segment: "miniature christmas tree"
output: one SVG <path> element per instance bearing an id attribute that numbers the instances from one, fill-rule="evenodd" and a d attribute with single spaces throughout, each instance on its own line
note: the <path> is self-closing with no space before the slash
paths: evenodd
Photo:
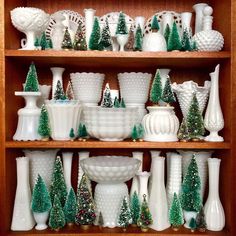
<path id="1" fill-rule="evenodd" d="M 47 41 L 47 44 L 49 49 L 53 49 L 53 44 L 51 39 L 50 37 Z"/>
<path id="2" fill-rule="evenodd" d="M 171 82 L 169 76 L 166 80 L 166 82 L 163 90 L 162 97 L 161 99 L 168 104 L 169 104 L 176 101 L 173 91 L 171 87 Z"/>
<path id="3" fill-rule="evenodd" d="M 43 32 L 41 36 L 40 43 L 41 49 L 44 50 L 47 48 L 48 48 L 48 44 L 45 32 Z"/>
<path id="4" fill-rule="evenodd" d="M 78 136 L 80 140 L 81 138 L 81 140 L 87 137 L 88 135 L 87 130 L 85 124 L 80 123 L 79 125 L 78 132 Z"/>
<path id="5" fill-rule="evenodd" d="M 89 48 L 92 50 L 100 50 L 99 39 L 100 41 L 100 28 L 99 21 L 97 17 L 95 17 L 92 31 L 89 41 Z"/>
<path id="6" fill-rule="evenodd" d="M 104 107 L 109 108 L 113 107 L 112 98 L 111 100 L 111 95 L 109 85 L 107 82 L 103 95 L 103 98 L 101 106 Z"/>
<path id="7" fill-rule="evenodd" d="M 86 175 L 83 175 L 79 186 L 78 193 L 78 208 L 77 213 L 75 219 L 76 224 L 81 225 L 91 225 L 93 224 L 96 217 L 95 212 L 95 208 L 91 193 L 88 187 L 87 181 L 88 182 Z"/>
<path id="8" fill-rule="evenodd" d="M 120 108 L 120 104 L 118 99 L 119 98 L 115 97 L 113 106 L 115 107 L 113 108 Z"/>
<path id="9" fill-rule="evenodd" d="M 132 221 L 131 213 L 128 205 L 127 198 L 128 197 L 124 197 L 122 203 L 121 210 L 120 208 L 120 213 L 118 219 L 118 225 L 124 229 L 125 230 Z"/>
<path id="10" fill-rule="evenodd" d="M 151 27 L 152 32 L 157 32 L 160 28 L 158 21 L 156 16 L 154 16 L 152 20 Z"/>
<path id="11" fill-rule="evenodd" d="M 87 46 L 86 39 L 84 33 L 82 29 L 82 25 L 81 22 L 80 22 L 77 29 L 74 40 L 74 42 L 73 46 L 74 50 L 86 51 L 87 50 Z"/>
<path id="12" fill-rule="evenodd" d="M 56 100 L 65 100 L 65 96 L 62 86 L 61 82 L 58 80 L 57 83 L 56 88 L 53 99 Z"/>
<path id="13" fill-rule="evenodd" d="M 61 203 L 57 195 L 55 195 L 54 200 L 53 206 L 50 212 L 49 221 L 49 226 L 54 230 L 58 231 L 59 229 L 64 227 L 66 222 L 65 221 L 65 217 Z"/>
<path id="14" fill-rule="evenodd" d="M 181 205 L 176 193 L 174 193 L 173 201 L 172 202 L 169 213 L 169 221 L 172 226 L 174 230 L 178 230 L 179 227 L 184 223 L 182 210 Z"/>
<path id="15" fill-rule="evenodd" d="M 199 138 L 200 137 L 204 135 L 205 131 L 203 118 L 200 110 L 198 101 L 195 92 L 191 101 L 189 110 L 187 116 L 187 126 L 189 131 L 190 137 L 190 138 L 194 140 L 198 140 Z"/>
<path id="16" fill-rule="evenodd" d="M 144 136 L 144 128 L 142 124 L 141 123 L 137 125 L 138 135 L 139 142 L 140 141 L 142 141 Z"/>
<path id="17" fill-rule="evenodd" d="M 34 47 L 35 45 L 36 49 L 40 49 L 38 48 L 41 47 L 40 42 L 40 40 L 37 36 L 35 41 L 34 43 Z"/>
<path id="18" fill-rule="evenodd" d="M 167 24 L 164 32 L 164 37 L 166 41 L 167 46 L 168 45 L 169 35 L 170 37 L 170 32 L 171 32 L 169 24 Z"/>
<path id="19" fill-rule="evenodd" d="M 49 138 L 51 134 L 51 131 L 49 121 L 49 116 L 44 104 L 43 104 L 41 108 L 40 118 L 39 119 L 39 123 L 38 132 L 40 136 L 41 136 L 43 141 L 47 141 Z"/>
<path id="20" fill-rule="evenodd" d="M 52 180 L 50 188 L 50 194 L 51 200 L 53 203 L 55 196 L 56 194 L 57 196 L 60 201 L 62 207 L 64 207 L 67 195 L 67 191 L 64 177 L 62 164 L 60 156 L 58 156 L 55 161 L 54 166 L 53 174 L 52 176 Z"/>
<path id="21" fill-rule="evenodd" d="M 171 32 L 169 36 L 168 43 L 167 47 L 168 51 L 179 50 L 181 50 L 182 46 L 180 38 L 178 31 L 177 25 L 176 25 L 175 21 L 174 21 Z"/>
<path id="22" fill-rule="evenodd" d="M 181 41 L 182 45 L 182 50 L 185 51 L 192 51 L 191 43 L 189 33 L 187 29 L 184 29 L 182 39 L 182 43 Z"/>
<path id="23" fill-rule="evenodd" d="M 201 185 L 201 181 L 198 172 L 198 168 L 196 160 L 194 155 L 193 155 L 182 184 L 182 190 L 180 199 L 181 201 L 182 209 L 186 211 L 193 211 L 198 212 L 202 206 L 202 202 L 200 194 Z"/>
<path id="24" fill-rule="evenodd" d="M 124 12 L 120 12 L 117 26 L 116 31 L 116 35 L 121 34 L 128 34 L 128 31 L 126 23 L 125 16 L 123 13 Z"/>
<path id="25" fill-rule="evenodd" d="M 134 29 L 132 25 L 131 26 L 129 32 L 128 42 L 126 43 L 125 47 L 125 51 L 133 51 L 134 49 L 135 36 L 134 35 Z"/>
<path id="26" fill-rule="evenodd" d="M 35 64 L 32 62 L 29 68 L 27 75 L 25 84 L 24 89 L 25 92 L 38 92 L 39 90 L 38 76 L 37 75 Z"/>
<path id="27" fill-rule="evenodd" d="M 197 45 L 195 39 L 192 43 L 192 51 L 198 51 Z"/>
<path id="28" fill-rule="evenodd" d="M 104 224 L 104 222 L 103 217 L 101 212 L 99 212 L 98 223 L 99 227 L 102 228 Z"/>
<path id="29" fill-rule="evenodd" d="M 196 224 L 196 220 L 193 218 L 191 218 L 191 220 L 189 224 L 190 229 L 191 227 L 191 232 L 194 232 L 196 229 L 197 228 Z"/>
<path id="30" fill-rule="evenodd" d="M 75 139 L 74 129 L 72 127 L 70 130 L 69 136 L 72 141 Z"/>
<path id="31" fill-rule="evenodd" d="M 138 131 L 136 126 L 135 124 L 132 130 L 131 136 L 133 141 L 135 142 L 139 137 L 138 135 Z"/>
<path id="32" fill-rule="evenodd" d="M 69 80 L 66 90 L 66 97 L 70 100 L 74 100 L 74 95 L 71 82 Z"/>
<path id="33" fill-rule="evenodd" d="M 152 224 L 153 223 L 152 216 L 149 209 L 148 204 L 146 200 L 146 196 L 144 193 L 143 198 L 143 202 L 142 202 L 140 215 L 138 220 L 137 223 L 138 226 L 142 228 L 140 229 L 145 232 L 148 230 L 148 226 Z"/>
<path id="34" fill-rule="evenodd" d="M 65 219 L 67 224 L 69 225 L 73 225 L 75 221 L 75 218 L 77 210 L 77 205 L 76 196 L 74 191 L 73 188 L 71 188 L 68 195 L 67 196 L 67 197 L 64 208 Z"/>
<path id="35" fill-rule="evenodd" d="M 123 98 L 121 98 L 121 101 L 119 106 L 122 108 L 126 108 L 126 106 Z"/>
<path id="36" fill-rule="evenodd" d="M 135 191 L 133 195 L 131 196 L 130 207 L 132 219 L 132 224 L 137 225 L 137 223 L 140 213 L 140 203 L 138 195 L 136 191 Z"/>
<path id="37" fill-rule="evenodd" d="M 150 100 L 155 104 L 156 104 L 161 100 L 162 96 L 162 85 L 161 78 L 159 70 L 157 70 L 153 81 L 152 84 L 151 90 L 150 93 Z"/>
<path id="38" fill-rule="evenodd" d="M 185 142 L 190 140 L 190 135 L 188 129 L 187 123 L 184 117 L 183 119 L 179 129 L 177 136 L 180 141 L 184 141 Z"/>
<path id="39" fill-rule="evenodd" d="M 206 224 L 204 210 L 202 206 L 198 214 L 197 213 L 196 222 L 197 227 L 200 232 L 205 232 L 206 230 L 207 225 Z"/>
<path id="40" fill-rule="evenodd" d="M 46 185 L 44 181 L 40 175 L 38 175 L 38 177 L 34 186 L 32 197 L 31 206 L 32 211 L 36 213 L 39 213 L 48 212 L 51 208 L 52 207 L 50 198 Z"/>
<path id="41" fill-rule="evenodd" d="M 142 30 L 140 26 L 140 24 L 138 24 L 138 26 L 136 30 L 134 45 L 134 50 L 137 51 L 142 51 L 143 37 Z"/>
<path id="42" fill-rule="evenodd" d="M 64 49 L 68 50 L 73 49 L 73 46 L 71 37 L 69 32 L 68 27 L 65 28 L 64 37 L 62 43 L 61 48 Z"/>
<path id="43" fill-rule="evenodd" d="M 112 50 L 112 46 L 111 35 L 108 22 L 108 19 L 106 18 L 104 27 L 103 28 L 101 33 L 101 37 L 99 43 L 101 51 L 102 50 Z"/>

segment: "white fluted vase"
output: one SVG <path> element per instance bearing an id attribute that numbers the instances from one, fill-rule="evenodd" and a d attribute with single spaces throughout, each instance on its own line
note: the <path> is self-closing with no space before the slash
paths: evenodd
<path id="1" fill-rule="evenodd" d="M 67 192 L 69 192 L 72 186 L 71 181 L 71 174 L 72 162 L 73 152 L 62 152 L 63 166 L 63 171 L 66 185 L 67 189 Z"/>
<path id="2" fill-rule="evenodd" d="M 209 135 L 205 137 L 205 141 L 216 142 L 222 142 L 224 141 L 223 137 L 219 136 L 218 132 L 224 127 L 224 120 L 222 110 L 220 105 L 219 92 L 219 72 L 220 66 L 219 63 L 216 67 L 214 72 L 210 73 L 211 80 L 211 84 L 210 97 L 208 103 L 208 104 L 205 115 L 204 122 L 205 127 L 210 133 Z"/>
<path id="3" fill-rule="evenodd" d="M 220 200 L 219 193 L 219 182 L 220 164 L 221 160 L 217 158 L 209 158 L 208 160 L 209 174 L 209 192 L 207 200 L 204 206 L 204 210 L 206 223 L 207 225 L 207 229 L 213 231 L 222 231 L 225 225 L 225 215 L 223 207 Z"/>
<path id="4" fill-rule="evenodd" d="M 62 75 L 63 77 L 63 73 L 65 70 L 65 68 L 59 67 L 51 67 L 50 69 L 53 75 L 52 82 L 52 99 L 53 99 L 56 89 L 56 88 L 58 81 L 60 81 L 62 88 L 63 86 L 63 80 Z"/>
<path id="5" fill-rule="evenodd" d="M 139 176 L 135 175 L 132 180 L 132 183 L 130 191 L 130 197 L 134 194 L 135 190 L 138 195 L 139 191 L 139 182 L 138 177 Z M 143 166 L 143 152 L 132 152 L 133 156 L 133 158 L 138 159 L 141 163 L 138 171 L 141 172 L 142 172 Z"/>
<path id="6" fill-rule="evenodd" d="M 29 158 L 30 172 L 30 182 L 32 190 L 37 179 L 39 173 L 40 175 L 45 182 L 46 185 L 49 190 L 49 188 L 51 183 L 54 164 L 57 152 L 60 150 L 58 149 L 41 149 L 37 150 L 33 149 L 24 149 L 23 151 L 25 155 L 25 156 Z"/>
<path id="7" fill-rule="evenodd" d="M 16 157 L 17 171 L 17 185 L 14 204 L 12 220 L 11 225 L 11 230 L 16 231 L 26 231 L 30 230 L 34 227 L 35 223 L 31 210 L 31 191 L 29 181 L 29 158 L 27 157 L 18 157 L 17 159 Z"/>
<path id="8" fill-rule="evenodd" d="M 150 176 L 150 172 L 144 171 L 142 172 L 138 172 L 137 174 L 139 182 L 139 192 L 138 194 L 140 202 L 144 201 L 143 200 L 143 196 L 145 193 L 147 201 L 148 201 L 149 197 L 148 190 L 148 180 Z"/>
<path id="9" fill-rule="evenodd" d="M 154 157 L 152 160 L 153 169 L 152 178 L 152 187 L 150 192 L 149 205 L 150 211 L 152 215 L 153 220 L 153 224 L 149 227 L 155 230 L 160 231 L 164 230 L 170 227 L 169 219 L 168 214 L 168 205 L 165 187 L 164 178 L 164 170 L 165 158 L 163 157 Z"/>
<path id="10" fill-rule="evenodd" d="M 89 8 L 91 9 L 84 9 L 85 19 L 86 36 L 86 42 L 88 46 L 89 49 L 89 42 L 93 27 L 94 22 L 94 18 L 96 10 Z"/>
<path id="11" fill-rule="evenodd" d="M 203 12 L 204 8 L 209 4 L 203 3 L 200 3 L 193 5 L 193 9 L 194 9 L 196 15 L 195 18 L 195 34 L 203 30 Z"/>

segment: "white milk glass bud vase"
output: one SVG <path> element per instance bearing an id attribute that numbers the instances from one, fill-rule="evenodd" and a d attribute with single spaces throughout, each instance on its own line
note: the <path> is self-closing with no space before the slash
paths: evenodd
<path id="1" fill-rule="evenodd" d="M 41 93 L 41 97 L 39 99 L 38 98 L 37 105 L 40 109 L 44 103 L 45 105 L 45 101 L 49 99 L 49 97 L 51 89 L 51 85 L 39 85 L 39 89 Z"/>
<path id="2" fill-rule="evenodd" d="M 207 225 L 207 229 L 213 231 L 222 231 L 225 225 L 225 216 L 223 207 L 220 200 L 219 193 L 219 182 L 220 164 L 221 160 L 217 158 L 209 158 L 208 160 L 209 174 L 209 192 L 207 200 L 204 206 L 204 210 L 206 223 Z"/>
<path id="3" fill-rule="evenodd" d="M 138 177 L 139 176 L 135 175 L 132 180 L 132 183 L 130 191 L 130 196 L 131 198 L 134 193 L 136 190 L 137 195 L 139 192 L 139 182 Z M 142 172 L 143 168 L 143 152 L 132 152 L 133 156 L 133 158 L 138 159 L 141 163 L 138 171 L 141 172 Z"/>
<path id="4" fill-rule="evenodd" d="M 172 14 L 169 12 L 165 12 L 167 13 L 162 15 L 162 21 L 163 19 L 162 24 L 162 35 L 164 35 L 167 24 L 168 24 L 171 29 L 172 27 L 174 18 L 173 20 L 173 18 Z"/>
<path id="5" fill-rule="evenodd" d="M 16 231 L 26 231 L 30 230 L 34 227 L 35 223 L 32 215 L 31 208 L 31 191 L 29 181 L 29 158 L 27 157 L 18 157 L 17 159 L 16 157 L 17 173 L 17 185 L 14 204 L 12 220 L 11 225 L 11 230 Z"/>
<path id="6" fill-rule="evenodd" d="M 179 15 L 181 15 L 182 29 L 182 33 L 183 35 L 183 31 L 186 30 L 188 30 L 186 31 L 190 34 L 188 35 L 191 36 L 191 29 L 190 25 L 191 23 L 192 13 L 190 12 L 184 12 Z"/>
<path id="7" fill-rule="evenodd" d="M 94 18 L 96 10 L 89 8 L 91 9 L 84 9 L 85 19 L 86 36 L 86 42 L 89 47 L 89 42 L 92 31 L 94 20 Z"/>
<path id="8" fill-rule="evenodd" d="M 209 135 L 205 137 L 205 141 L 216 142 L 222 142 L 224 141 L 223 137 L 219 136 L 218 133 L 224 126 L 224 120 L 223 115 L 220 104 L 219 93 L 219 71 L 220 67 L 219 63 L 216 67 L 214 72 L 210 73 L 211 81 L 210 97 L 208 103 L 208 104 L 205 115 L 204 122 L 205 127 L 210 133 Z"/>
<path id="9" fill-rule="evenodd" d="M 195 18 L 195 34 L 203 30 L 203 12 L 204 8 L 208 5 L 205 3 L 198 3 L 200 4 L 195 4 L 193 7 L 194 10 L 196 15 Z"/>
<path id="10" fill-rule="evenodd" d="M 50 69 L 52 72 L 53 76 L 52 81 L 53 79 L 52 84 L 52 100 L 54 96 L 56 89 L 57 83 L 59 80 L 63 88 L 63 80 L 62 76 L 64 71 L 65 71 L 65 68 L 59 67 L 51 67 Z"/>
<path id="11" fill-rule="evenodd" d="M 164 178 L 164 170 L 165 158 L 163 157 L 154 157 L 152 160 L 153 169 L 152 170 L 152 187 L 150 192 L 149 203 L 150 212 L 151 212 L 153 220 L 153 224 L 149 227 L 155 230 L 160 231 L 164 230 L 170 227 L 170 224 L 168 218 L 168 205 L 165 187 Z"/>
<path id="12" fill-rule="evenodd" d="M 138 194 L 140 202 L 142 202 L 143 198 L 144 193 L 147 197 L 147 202 L 149 198 L 148 191 L 148 180 L 150 176 L 150 172 L 144 171 L 142 172 L 138 172 L 137 174 L 139 181 L 139 192 Z"/>
<path id="13" fill-rule="evenodd" d="M 67 192 L 69 192 L 72 186 L 71 181 L 71 174 L 72 162 L 73 152 L 62 152 L 63 166 L 63 171 L 66 185 L 67 189 Z"/>

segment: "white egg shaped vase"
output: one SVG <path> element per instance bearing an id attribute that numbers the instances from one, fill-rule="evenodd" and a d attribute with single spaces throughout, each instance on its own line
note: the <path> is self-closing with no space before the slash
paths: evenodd
<path id="1" fill-rule="evenodd" d="M 144 138 L 145 141 L 162 142 L 171 142 L 178 141 L 177 134 L 179 127 L 179 121 L 174 111 L 174 107 L 168 106 L 164 107 L 156 106 L 150 106 L 146 108 L 149 110 L 149 114 L 145 115 L 142 122 L 145 131 Z"/>
<path id="2" fill-rule="evenodd" d="M 95 188 L 95 201 L 97 209 L 97 216 L 101 212 L 103 217 L 104 223 L 103 227 L 113 228 L 117 226 L 118 218 L 121 205 L 124 196 L 128 197 L 128 190 L 127 186 L 124 182 L 128 181 L 130 179 L 135 175 L 139 168 L 141 162 L 137 159 L 123 156 L 98 156 L 85 159 L 80 162 L 83 170 L 88 177 L 90 179 L 98 183 Z"/>
<path id="3" fill-rule="evenodd" d="M 48 112 L 49 116 L 50 124 L 52 133 L 51 134 L 52 139 L 55 140 L 70 140 L 69 134 L 72 127 L 73 128 L 75 132 L 77 129 L 81 111 L 81 107 L 77 101 L 61 101 L 47 100 L 46 103 L 46 108 Z"/>
<path id="4" fill-rule="evenodd" d="M 150 51 L 154 52 L 161 51 L 167 51 L 167 47 L 165 38 L 163 36 L 160 32 L 150 32 L 149 34 L 145 34 L 144 38 L 143 39 L 143 51 Z"/>

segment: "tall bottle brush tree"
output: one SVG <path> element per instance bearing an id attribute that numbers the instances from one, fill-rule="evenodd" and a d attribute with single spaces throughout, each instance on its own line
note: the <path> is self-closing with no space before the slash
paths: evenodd
<path id="1" fill-rule="evenodd" d="M 99 43 L 101 34 L 100 29 L 99 21 L 97 17 L 95 17 L 92 31 L 89 41 L 89 49 L 94 50 L 100 50 L 100 46 Z"/>
<path id="2" fill-rule="evenodd" d="M 151 101 L 155 104 L 159 104 L 157 103 L 161 100 L 162 96 L 162 85 L 161 78 L 159 70 L 157 70 L 153 81 L 152 84 L 151 90 L 150 93 L 150 101 Z"/>
<path id="3" fill-rule="evenodd" d="M 131 25 L 129 32 L 128 41 L 125 46 L 125 51 L 133 51 L 134 49 L 134 44 L 135 40 L 134 31 L 133 25 Z"/>
<path id="4" fill-rule="evenodd" d="M 152 20 L 151 27 L 151 31 L 154 32 L 158 32 L 160 28 L 156 15 L 155 15 Z"/>
<path id="5" fill-rule="evenodd" d="M 103 94 L 103 98 L 101 106 L 104 107 L 109 108 L 113 107 L 113 103 L 112 101 L 111 94 L 109 86 L 109 84 L 106 84 L 106 86 Z"/>
<path id="6" fill-rule="evenodd" d="M 87 46 L 86 39 L 84 33 L 82 29 L 82 23 L 80 22 L 77 29 L 74 39 L 74 41 L 73 46 L 74 50 L 86 51 L 87 50 Z"/>
<path id="7" fill-rule="evenodd" d="M 45 107 L 44 103 L 41 108 L 40 118 L 39 119 L 39 123 L 38 132 L 40 136 L 41 136 L 43 141 L 47 141 L 49 138 L 51 134 L 51 130 L 50 126 L 49 117 L 47 110 Z"/>
<path id="8" fill-rule="evenodd" d="M 143 39 L 143 35 L 142 30 L 140 26 L 140 24 L 138 24 L 138 26 L 136 30 L 134 45 L 134 50 L 137 51 L 142 51 Z"/>
<path id="9" fill-rule="evenodd" d="M 101 33 L 101 37 L 99 43 L 101 51 L 102 50 L 112 50 L 112 44 L 111 35 L 108 22 L 108 19 L 106 18 L 104 27 L 103 28 Z"/>
<path id="10" fill-rule="evenodd" d="M 74 224 L 75 222 L 75 218 L 77 211 L 77 202 L 75 193 L 73 189 L 74 188 L 70 188 L 70 190 L 67 196 L 66 202 L 65 203 L 64 210 L 65 218 L 66 222 L 69 226 Z"/>
<path id="11" fill-rule="evenodd" d="M 73 45 L 70 33 L 69 32 L 68 27 L 65 28 L 64 36 L 61 47 L 62 49 L 69 50 L 73 49 Z"/>
<path id="12" fill-rule="evenodd" d="M 190 136 L 187 123 L 185 118 L 184 117 L 181 123 L 180 128 L 179 128 L 177 136 L 179 140 L 185 142 L 190 140 Z"/>
<path id="13" fill-rule="evenodd" d="M 138 195 L 136 191 L 135 191 L 133 195 L 131 196 L 130 207 L 132 219 L 132 224 L 137 225 L 137 222 L 139 218 L 140 212 L 140 203 Z"/>
<path id="14" fill-rule="evenodd" d="M 57 83 L 56 88 L 53 99 L 56 100 L 65 100 L 66 98 L 66 97 L 63 90 L 61 82 L 58 80 Z"/>
<path id="15" fill-rule="evenodd" d="M 37 73 L 36 68 L 34 62 L 32 62 L 29 68 L 26 79 L 24 89 L 25 92 L 38 92 L 39 90 L 39 86 Z"/>
<path id="16" fill-rule="evenodd" d="M 171 30 L 169 24 L 167 24 L 164 31 L 164 37 L 166 41 L 167 46 L 168 44 L 168 42 Z"/>
<path id="17" fill-rule="evenodd" d="M 41 36 L 40 41 L 41 50 L 44 50 L 49 48 L 49 47 L 46 36 L 45 32 L 43 32 Z"/>
<path id="18" fill-rule="evenodd" d="M 128 34 L 128 31 L 126 23 L 125 16 L 123 13 L 124 12 L 120 12 L 117 25 L 116 31 L 116 35 L 121 34 Z"/>
<path id="19" fill-rule="evenodd" d="M 124 197 L 122 203 L 119 216 L 118 219 L 118 225 L 121 227 L 125 230 L 132 221 L 131 213 L 129 207 L 127 199 L 127 197 Z"/>
<path id="20" fill-rule="evenodd" d="M 181 40 L 179 34 L 176 22 L 174 21 L 169 37 L 167 46 L 167 50 L 170 51 L 177 50 L 181 50 L 182 48 Z"/>
<path id="21" fill-rule="evenodd" d="M 182 46 L 182 50 L 185 51 L 192 51 L 192 47 L 190 37 L 188 30 L 188 29 L 185 28 L 183 32 L 182 41 L 181 40 Z"/>
<path id="22" fill-rule="evenodd" d="M 161 100 L 167 103 L 167 105 L 176 101 L 171 85 L 171 82 L 169 77 L 167 77 L 165 85 L 163 91 Z"/>

